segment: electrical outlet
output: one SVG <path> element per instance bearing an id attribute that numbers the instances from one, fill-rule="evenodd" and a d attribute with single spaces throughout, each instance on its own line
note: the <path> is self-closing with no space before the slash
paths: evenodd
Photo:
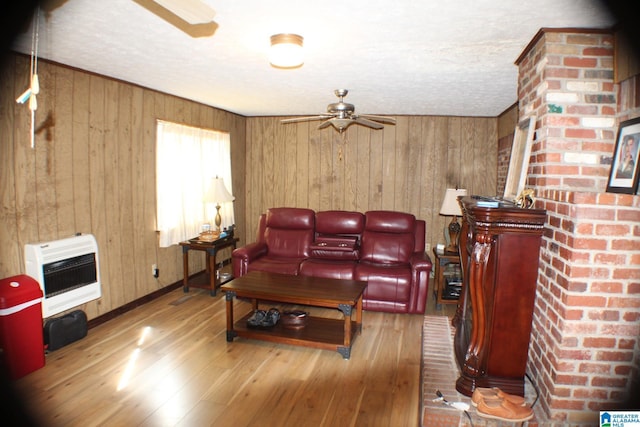
<path id="1" fill-rule="evenodd" d="M 159 276 L 159 270 L 156 264 L 153 264 L 152 267 L 152 273 L 153 277 L 158 278 Z"/>

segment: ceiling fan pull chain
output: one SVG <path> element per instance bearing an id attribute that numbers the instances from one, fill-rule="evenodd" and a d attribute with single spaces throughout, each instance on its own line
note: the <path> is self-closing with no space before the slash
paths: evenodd
<path id="1" fill-rule="evenodd" d="M 342 140 L 342 143 L 339 148 L 338 156 L 338 160 L 341 161 L 343 160 L 343 147 L 347 148 L 346 147 L 347 140 L 346 131 L 345 133 L 344 130 L 340 132 Z"/>

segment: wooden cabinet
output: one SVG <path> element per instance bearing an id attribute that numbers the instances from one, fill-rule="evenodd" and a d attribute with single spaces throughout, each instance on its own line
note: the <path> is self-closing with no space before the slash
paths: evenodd
<path id="1" fill-rule="evenodd" d="M 494 208 L 471 196 L 460 199 L 463 212 L 463 221 L 460 239 L 460 246 L 464 285 L 459 306 L 452 322 L 455 328 L 454 347 L 461 374 L 456 383 L 456 390 L 470 396 L 476 387 L 498 387 L 508 393 L 524 395 L 524 385 L 538 273 L 539 253 L 547 211 L 535 209 L 521 209 L 508 202 L 501 202 Z"/>

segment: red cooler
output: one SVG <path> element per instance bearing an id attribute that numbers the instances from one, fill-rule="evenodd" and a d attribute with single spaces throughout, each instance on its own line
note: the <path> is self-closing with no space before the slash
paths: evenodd
<path id="1" fill-rule="evenodd" d="M 41 303 L 43 294 L 37 281 L 26 275 L 19 275 L 0 280 L 0 347 L 2 351 L 1 357 L 4 368 L 8 370 L 8 376 L 12 379 L 17 379 L 44 366 L 45 360 L 43 336 L 42 311 Z"/>

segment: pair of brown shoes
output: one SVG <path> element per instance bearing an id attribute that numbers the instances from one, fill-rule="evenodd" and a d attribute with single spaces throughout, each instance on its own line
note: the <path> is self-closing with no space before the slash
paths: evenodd
<path id="1" fill-rule="evenodd" d="M 521 422 L 529 420 L 533 417 L 533 412 L 531 408 L 527 406 L 523 397 L 506 393 L 496 387 L 490 388 L 485 388 L 479 387 L 474 390 L 471 400 L 472 405 L 476 407 L 479 416 L 513 422 Z"/>

